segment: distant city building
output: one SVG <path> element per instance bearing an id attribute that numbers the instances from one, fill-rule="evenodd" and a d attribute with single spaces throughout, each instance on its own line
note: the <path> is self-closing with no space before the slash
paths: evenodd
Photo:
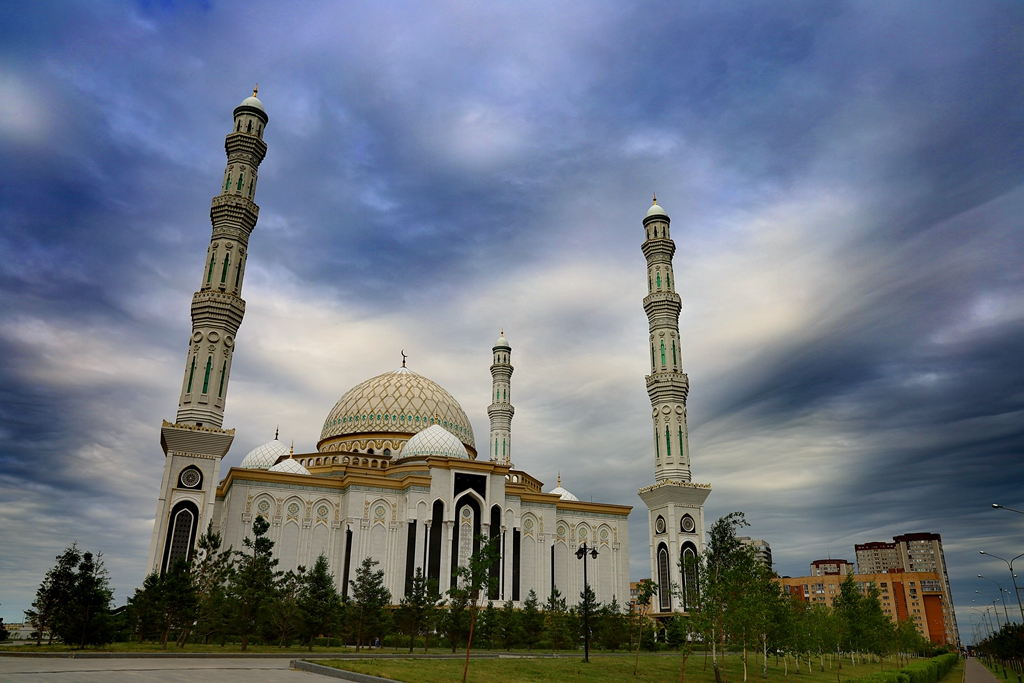
<path id="1" fill-rule="evenodd" d="M 863 544 L 856 544 L 855 549 L 857 568 L 857 572 L 861 574 L 883 573 L 895 568 L 903 568 L 903 563 L 900 557 L 899 549 L 895 543 L 883 542 L 872 542 Z"/>
<path id="2" fill-rule="evenodd" d="M 736 538 L 744 545 L 753 548 L 755 553 L 755 557 L 762 562 L 770 569 L 773 565 L 772 552 L 769 543 L 761 539 L 752 539 L 749 537 L 744 536 Z"/>
<path id="3" fill-rule="evenodd" d="M 944 593 L 941 575 L 936 572 L 905 572 L 897 568 L 888 573 L 854 574 L 853 577 L 861 593 L 866 593 L 869 587 L 873 585 L 878 588 L 880 602 L 884 613 L 895 622 L 910 619 L 924 638 L 936 644 L 959 644 L 955 622 L 950 617 L 953 613 L 953 606 Z M 840 590 L 840 585 L 845 578 L 845 574 L 814 575 L 805 577 L 784 577 L 779 580 L 785 593 L 812 604 L 822 604 L 831 607 Z"/>
<path id="4" fill-rule="evenodd" d="M 855 571 L 854 565 L 844 559 L 820 559 L 812 562 L 810 566 L 810 574 L 813 576 L 840 575 L 851 574 Z"/>
<path id="5" fill-rule="evenodd" d="M 951 636 L 948 642 L 960 643 L 955 615 L 952 609 L 952 595 L 940 535 L 933 533 L 913 533 L 895 536 L 892 543 L 886 542 L 874 542 L 855 545 L 858 574 L 869 574 L 897 571 L 909 573 L 920 572 L 933 572 L 938 575 L 943 593 L 943 605 L 946 612 L 944 616 Z"/>

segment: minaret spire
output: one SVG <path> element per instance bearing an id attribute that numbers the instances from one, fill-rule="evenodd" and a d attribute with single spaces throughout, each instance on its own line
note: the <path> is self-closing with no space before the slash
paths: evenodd
<path id="1" fill-rule="evenodd" d="M 644 308 L 649 320 L 649 333 L 651 372 L 647 377 L 647 387 L 653 410 L 656 481 L 670 479 L 690 482 L 690 468 L 686 416 L 686 401 L 688 393 L 688 377 L 682 370 L 682 351 L 678 320 L 682 301 L 675 291 L 672 259 L 675 251 L 675 244 L 670 237 L 670 217 L 659 204 L 655 194 L 654 201 L 643 222 L 646 238 L 642 247 L 647 263 L 649 293 L 644 300 Z"/>
<path id="2" fill-rule="evenodd" d="M 235 109 L 233 131 L 226 136 L 227 161 L 219 195 L 213 199 L 211 208 L 212 238 L 204 263 L 199 291 L 193 297 L 191 346 L 186 364 L 176 423 L 220 428 L 226 401 L 235 337 L 245 312 L 245 303 L 241 296 L 249 236 L 256 224 L 259 208 L 253 201 L 258 168 L 268 150 L 261 136 L 268 119 L 261 102 L 255 98 L 255 93 Z"/>
<path id="3" fill-rule="evenodd" d="M 490 421 L 490 433 L 489 444 L 490 460 L 502 464 L 511 465 L 511 422 L 514 415 L 514 409 L 510 402 L 510 379 L 514 370 L 510 360 L 512 350 L 506 339 L 502 327 L 500 336 L 492 349 L 493 363 L 490 369 L 492 376 L 492 404 L 487 408 Z"/>

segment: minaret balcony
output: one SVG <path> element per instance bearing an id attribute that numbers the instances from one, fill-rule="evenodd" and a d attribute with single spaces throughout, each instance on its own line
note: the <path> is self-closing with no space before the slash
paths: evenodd
<path id="1" fill-rule="evenodd" d="M 657 256 L 662 258 L 662 260 L 671 260 L 676 249 L 674 241 L 669 238 L 653 238 L 646 241 L 642 244 L 642 250 L 645 256 L 648 261 Z"/>

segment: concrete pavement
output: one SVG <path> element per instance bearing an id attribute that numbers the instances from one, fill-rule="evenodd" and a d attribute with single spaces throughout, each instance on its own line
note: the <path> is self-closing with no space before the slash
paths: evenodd
<path id="1" fill-rule="evenodd" d="M 1000 681 L 983 664 L 973 657 L 967 657 L 965 665 L 964 683 L 997 683 Z"/>
<path id="2" fill-rule="evenodd" d="M 196 683 L 200 681 L 214 681 L 218 683 L 301 683 L 305 681 L 326 680 L 321 676 L 288 668 L 294 656 L 271 659 L 225 658 L 125 658 L 121 659 L 0 657 L 0 680 L 4 683 Z"/>

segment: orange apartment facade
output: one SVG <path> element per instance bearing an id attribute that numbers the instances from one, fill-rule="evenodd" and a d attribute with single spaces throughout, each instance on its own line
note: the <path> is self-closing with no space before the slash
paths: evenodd
<path id="1" fill-rule="evenodd" d="M 862 594 L 873 584 L 879 591 L 879 599 L 883 612 L 895 622 L 910 619 L 924 638 L 936 644 L 956 644 L 949 616 L 953 607 L 945 604 L 942 580 L 938 572 L 904 572 L 897 568 L 884 573 L 852 574 Z M 821 604 L 831 607 L 846 576 L 837 573 L 817 576 L 783 577 L 779 579 L 785 593 L 811 604 Z"/>

